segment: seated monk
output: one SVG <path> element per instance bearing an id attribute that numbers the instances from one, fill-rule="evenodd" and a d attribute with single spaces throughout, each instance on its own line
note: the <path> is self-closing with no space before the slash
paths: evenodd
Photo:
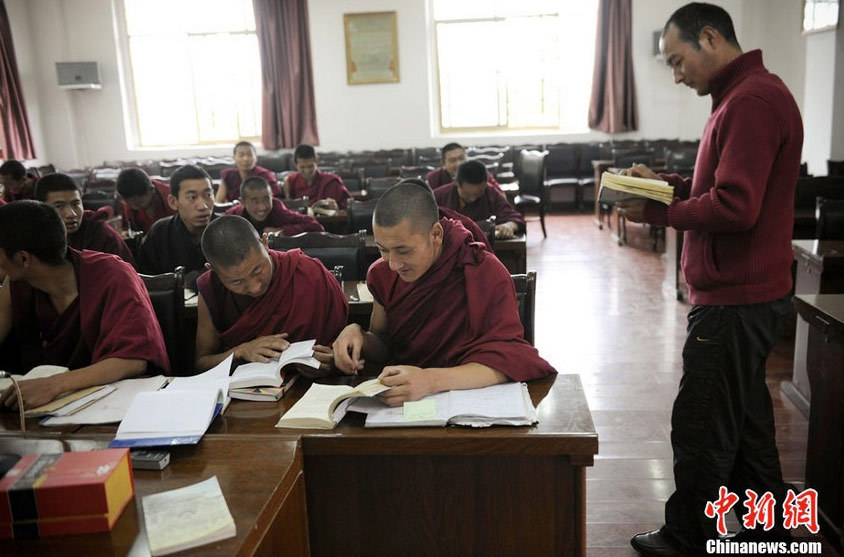
<path id="1" fill-rule="evenodd" d="M 525 221 L 523 216 L 510 205 L 506 198 L 494 190 L 486 181 L 487 171 L 483 164 L 478 161 L 466 161 L 459 166 L 454 183 L 445 185 L 435 189 L 434 194 L 437 204 L 458 211 L 475 221 L 485 220 L 491 216 L 496 216 L 495 238 L 508 239 L 525 232 Z"/>
<path id="2" fill-rule="evenodd" d="M 467 160 L 467 156 L 464 147 L 458 143 L 447 143 L 441 150 L 442 168 L 431 171 L 426 176 L 426 180 L 432 189 L 436 189 L 441 186 L 454 182 L 459 165 Z M 504 195 L 496 179 L 491 173 L 487 173 L 487 181 L 499 194 Z"/>
<path id="3" fill-rule="evenodd" d="M 67 242 L 68 246 L 79 251 L 88 250 L 115 254 L 134 266 L 135 262 L 132 253 L 118 232 L 107 223 L 108 215 L 98 211 L 84 210 L 80 188 L 73 179 L 63 173 L 54 173 L 43 177 L 38 182 L 36 188 L 36 199 L 49 205 L 56 210 L 64 222 L 67 234 Z"/>
<path id="4" fill-rule="evenodd" d="M 116 189 L 122 200 L 123 218 L 129 228 L 133 230 L 148 233 L 152 226 L 156 221 L 176 213 L 175 209 L 171 208 L 167 201 L 170 191 L 169 185 L 159 180 L 152 180 L 141 168 L 126 168 L 121 171 L 116 182 Z"/>
<path id="5" fill-rule="evenodd" d="M 314 148 L 310 145 L 300 144 L 294 151 L 294 161 L 297 171 L 287 175 L 284 181 L 284 194 L 286 199 L 295 199 L 307 196 L 311 206 L 317 205 L 327 209 L 340 210 L 346 210 L 351 195 L 338 174 L 320 172 L 317 167 L 318 162 Z"/>
<path id="6" fill-rule="evenodd" d="M 38 180 L 38 175 L 36 171 L 28 171 L 22 163 L 16 160 L 6 160 L 0 167 L 0 183 L 3 187 L 2 201 L 7 202 L 26 199 L 34 199 L 35 185 Z"/>
<path id="7" fill-rule="evenodd" d="M 25 407 L 30 408 L 45 404 L 61 393 L 109 383 L 146 372 L 156 373 L 169 371 L 169 363 L 161 330 L 143 282 L 131 266 L 113 255 L 89 251 L 78 251 L 67 247 L 65 228 L 57 212 L 45 204 L 33 201 L 21 201 L 0 207 L 0 271 L 7 276 L 0 294 L 0 343 L 5 341 L 3 351 L 7 363 L 14 356 L 16 371 L 25 372 L 38 365 L 49 364 L 69 367 L 71 371 L 46 378 L 24 380 L 19 383 Z M 18 406 L 14 390 L 11 386 L 0 395 L 0 404 L 10 408 Z"/>
<path id="8" fill-rule="evenodd" d="M 212 367 L 234 353 L 235 359 L 241 362 L 266 362 L 279 356 L 291 342 L 316 339 L 315 355 L 323 364 L 320 370 L 325 374 L 330 370 L 331 350 L 328 346 L 347 322 L 348 304 L 339 283 L 318 260 L 310 258 L 297 249 L 285 252 L 267 250 L 253 226 L 243 217 L 226 215 L 209 224 L 202 236 L 202 248 L 208 261 L 209 271 L 200 276 L 197 282 L 199 292 L 196 343 L 196 369 L 202 371 Z"/>
<path id="9" fill-rule="evenodd" d="M 274 173 L 267 169 L 257 165 L 257 153 L 255 148 L 250 142 L 242 141 L 235 145 L 234 151 L 235 167 L 221 170 L 221 181 L 214 200 L 219 203 L 234 202 L 240 194 L 240 185 L 247 179 L 251 177 L 260 177 L 265 179 L 271 187 L 273 196 L 281 197 L 282 193 Z"/>
<path id="10" fill-rule="evenodd" d="M 511 277 L 503 265 L 481 245 L 471 241 L 471 235 L 456 221 L 438 218 L 437 206 L 429 192 L 413 184 L 398 184 L 387 191 L 378 202 L 373 217 L 374 236 L 382 257 L 369 268 L 367 284 L 374 300 L 369 332 L 354 324 L 347 326 L 333 344 L 334 364 L 343 373 L 355 374 L 362 369 L 366 361 L 388 362 L 379 377 L 383 383 L 394 388 L 379 395 L 386 403 L 395 406 L 440 391 L 477 388 L 508 381 L 523 381 L 546 376 L 556 372 L 525 339 L 518 313 L 516 294 Z"/>
<path id="11" fill-rule="evenodd" d="M 296 212 L 287 208 L 281 200 L 273 197 L 268 183 L 261 177 L 251 177 L 241 184 L 240 199 L 241 203 L 227 210 L 226 213 L 244 217 L 254 226 L 259 235 L 265 233 L 279 233 L 285 236 L 292 236 L 303 232 L 324 231 L 323 227 L 314 217 Z"/>
<path id="12" fill-rule="evenodd" d="M 201 235 L 206 226 L 216 217 L 213 213 L 214 204 L 211 180 L 206 171 L 200 167 L 193 165 L 185 165 L 176 170 L 170 180 L 170 193 L 168 203 L 177 213 L 155 222 L 140 249 L 138 260 L 138 268 L 141 273 L 152 275 L 171 272 L 178 266 L 185 266 L 185 285 L 194 289 L 197 276 L 205 271 L 205 259 L 200 246 Z"/>

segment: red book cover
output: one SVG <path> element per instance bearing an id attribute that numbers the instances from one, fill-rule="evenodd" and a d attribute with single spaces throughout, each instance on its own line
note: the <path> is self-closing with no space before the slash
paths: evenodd
<path id="1" fill-rule="evenodd" d="M 73 452 L 49 455 L 25 455 L 0 481 L 0 538 L 15 536 L 20 538 L 18 530 L 30 537 L 34 527 L 36 536 L 109 530 L 134 494 L 133 479 L 128 449 L 109 449 L 89 452 Z"/>

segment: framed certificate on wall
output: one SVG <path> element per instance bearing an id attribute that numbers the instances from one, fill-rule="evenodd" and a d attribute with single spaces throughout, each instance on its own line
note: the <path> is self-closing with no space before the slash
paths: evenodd
<path id="1" fill-rule="evenodd" d="M 346 49 L 347 82 L 351 84 L 390 83 L 400 81 L 397 34 L 397 20 L 396 11 L 390 12 L 356 13 L 344 14 L 345 45 Z"/>

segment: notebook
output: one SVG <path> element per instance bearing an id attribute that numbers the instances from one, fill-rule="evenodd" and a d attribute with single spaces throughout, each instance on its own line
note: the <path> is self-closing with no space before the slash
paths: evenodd
<path id="1" fill-rule="evenodd" d="M 198 443 L 215 416 L 221 412 L 228 401 L 229 372 L 233 359 L 231 354 L 227 359 L 205 373 L 190 377 L 179 377 L 172 379 L 165 389 L 153 392 L 141 392 L 135 396 L 125 416 L 121 422 L 114 440 L 108 446 L 115 447 L 165 446 Z"/>

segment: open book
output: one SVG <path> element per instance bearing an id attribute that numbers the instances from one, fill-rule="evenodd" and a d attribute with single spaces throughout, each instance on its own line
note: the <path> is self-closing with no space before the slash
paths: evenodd
<path id="1" fill-rule="evenodd" d="M 287 365 L 298 363 L 318 369 L 321 363 L 313 357 L 313 347 L 316 340 L 309 340 L 293 343 L 280 354 L 279 358 L 266 363 L 254 362 L 239 365 L 235 370 L 230 379 L 229 384 L 229 389 L 241 389 L 251 387 L 281 387 L 285 382 L 285 375 L 282 370 Z"/>
<path id="2" fill-rule="evenodd" d="M 145 496 L 141 499 L 149 548 L 152 556 L 166 555 L 236 536 L 236 527 L 216 476 L 213 476 L 207 480 L 181 488 Z"/>
<path id="3" fill-rule="evenodd" d="M 653 200 L 670 205 L 674 196 L 674 188 L 665 181 L 618 175 L 604 171 L 602 175 L 599 193 L 599 201 L 606 203 L 612 203 L 634 199 L 639 199 L 643 198 Z"/>
<path id="4" fill-rule="evenodd" d="M 229 396 L 233 399 L 264 402 L 275 402 L 281 399 L 285 393 L 289 390 L 299 377 L 299 373 L 286 373 L 284 376 L 284 381 L 282 385 L 278 387 L 256 387 L 234 388 L 229 388 Z"/>
<path id="5" fill-rule="evenodd" d="M 418 401 L 406 402 L 400 407 L 390 407 L 376 399 L 358 399 L 352 402 L 348 410 L 367 414 L 365 427 L 411 427 L 456 425 L 476 427 L 487 427 L 493 425 L 511 425 L 516 426 L 531 425 L 537 422 L 536 410 L 531 401 L 527 387 L 524 383 L 506 383 L 475 389 L 446 391 L 427 396 Z"/>
<path id="6" fill-rule="evenodd" d="M 360 384 L 356 387 L 345 385 L 327 385 L 314 383 L 300 400 L 281 417 L 276 427 L 322 429 L 332 429 L 344 417 L 348 403 L 353 397 L 371 397 L 392 388 L 384 385 L 376 378 Z"/>
<path id="7" fill-rule="evenodd" d="M 105 386 L 93 386 L 84 389 L 60 394 L 57 398 L 46 404 L 35 408 L 30 408 L 25 411 L 25 417 L 38 417 L 50 415 L 61 416 L 71 415 L 111 393 L 115 389 Z M 35 367 L 24 375 L 13 375 L 15 380 L 20 381 L 50 377 L 59 374 L 67 372 L 70 368 L 54 365 L 41 365 Z M 4 390 L 12 385 L 12 379 L 5 378 L 0 380 L 0 391 Z"/>
<path id="8" fill-rule="evenodd" d="M 215 416 L 221 412 L 228 401 L 229 372 L 233 360 L 231 356 L 210 370 L 198 375 L 189 377 L 179 377 L 172 379 L 165 389 L 152 392 L 140 392 L 135 396 L 118 429 L 114 440 L 110 443 L 109 447 L 129 447 L 162 446 L 198 443 Z"/>

